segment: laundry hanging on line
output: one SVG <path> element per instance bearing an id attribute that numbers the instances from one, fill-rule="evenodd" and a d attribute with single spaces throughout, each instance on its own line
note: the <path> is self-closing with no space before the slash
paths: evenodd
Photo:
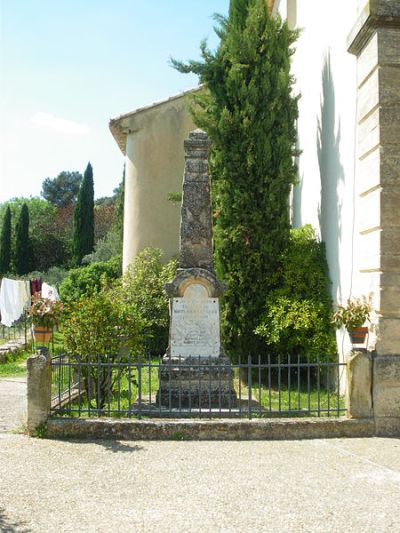
<path id="1" fill-rule="evenodd" d="M 41 292 L 41 296 L 50 300 L 55 301 L 61 300 L 60 299 L 60 297 L 56 288 L 47 284 L 48 283 L 44 282 L 42 283 Z"/>
<path id="2" fill-rule="evenodd" d="M 37 294 L 42 297 L 54 301 L 60 300 L 58 292 L 56 288 L 44 282 L 39 278 L 29 281 L 23 281 L 3 278 L 0 289 L 0 322 L 9 328 L 14 322 L 20 318 L 26 308 L 30 306 L 31 302 L 31 296 Z"/>
<path id="3" fill-rule="evenodd" d="M 13 279 L 3 278 L 1 283 L 0 294 L 0 304 L 1 324 L 10 327 L 14 321 L 18 320 L 24 312 L 25 308 L 29 306 L 31 302 L 31 298 L 30 285 L 29 281 L 11 280 Z"/>

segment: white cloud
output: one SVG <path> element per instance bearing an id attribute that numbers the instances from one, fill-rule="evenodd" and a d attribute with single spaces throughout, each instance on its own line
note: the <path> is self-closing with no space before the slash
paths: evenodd
<path id="1" fill-rule="evenodd" d="M 57 117 L 50 113 L 40 112 L 36 112 L 30 119 L 30 123 L 41 128 L 47 129 L 49 131 L 56 133 L 76 135 L 84 135 L 90 132 L 90 128 L 86 125 L 82 124 L 69 120 Z"/>

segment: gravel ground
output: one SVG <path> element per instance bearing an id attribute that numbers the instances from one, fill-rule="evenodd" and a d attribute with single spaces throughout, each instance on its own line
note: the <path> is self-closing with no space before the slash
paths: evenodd
<path id="1" fill-rule="evenodd" d="M 102 441 L 83 442 L 34 439 L 4 431 L 0 433 L 0 532 L 149 532 L 259 532 L 400 532 L 400 439 L 342 439 L 299 441 L 231 442 L 124 442 Z M 4 417 L 4 405 L 10 415 L 17 417 L 24 409 L 20 380 L 16 381 L 14 390 L 8 379 L 6 384 L 0 380 L 0 414 Z M 15 390 L 15 402 L 10 399 L 3 405 L 4 389 L 8 396 Z"/>

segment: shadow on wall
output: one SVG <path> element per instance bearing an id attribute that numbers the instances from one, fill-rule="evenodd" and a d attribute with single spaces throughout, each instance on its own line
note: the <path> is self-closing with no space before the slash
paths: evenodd
<path id="1" fill-rule="evenodd" d="M 340 271 L 339 262 L 339 248 L 342 237 L 342 226 L 341 215 L 342 201 L 340 195 L 341 186 L 344 182 L 344 170 L 340 158 L 340 140 L 341 132 L 340 121 L 336 132 L 335 123 L 336 105 L 334 87 L 331 68 L 330 53 L 325 57 L 322 75 L 322 98 L 320 116 L 318 120 L 317 147 L 321 187 L 321 194 L 319 210 L 319 219 L 322 239 L 325 243 L 330 276 L 332 283 L 332 294 L 335 300 L 341 301 Z"/>

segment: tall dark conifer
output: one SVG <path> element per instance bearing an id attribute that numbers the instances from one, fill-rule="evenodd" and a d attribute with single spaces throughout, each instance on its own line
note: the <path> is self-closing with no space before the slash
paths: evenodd
<path id="1" fill-rule="evenodd" d="M 215 206 L 215 228 L 214 232 L 217 270 L 227 286 L 223 304 L 223 325 L 226 348 L 235 357 L 259 353 L 263 348 L 262 342 L 253 334 L 264 308 L 267 295 L 277 284 L 276 272 L 279 268 L 279 257 L 289 238 L 289 192 L 297 177 L 294 161 L 296 138 L 297 99 L 292 95 L 292 79 L 290 73 L 290 57 L 293 52 L 291 47 L 297 36 L 278 18 L 270 17 L 265 0 L 231 0 L 228 18 L 215 16 L 219 24 L 216 31 L 221 40 L 215 53 L 207 49 L 205 41 L 201 45 L 202 61 L 191 61 L 186 64 L 172 60 L 173 66 L 184 73 L 192 72 L 198 74 L 206 90 L 195 98 L 194 117 L 197 125 L 208 132 L 212 141 L 210 164 L 213 181 L 213 199 Z"/>
<path id="2" fill-rule="evenodd" d="M 27 204 L 25 202 L 22 206 L 16 226 L 16 237 L 15 260 L 15 270 L 17 275 L 23 275 L 32 271 L 34 267 L 33 262 L 33 255 L 32 244 L 29 235 L 29 212 Z"/>
<path id="3" fill-rule="evenodd" d="M 11 211 L 8 205 L 4 215 L 1 234 L 0 241 L 0 274 L 5 274 L 10 271 L 11 255 Z"/>
<path id="4" fill-rule="evenodd" d="M 86 168 L 81 186 L 79 190 L 77 202 L 74 213 L 74 235 L 73 239 L 74 255 L 74 260 L 77 265 L 80 265 L 83 257 L 93 251 L 94 247 L 94 194 L 93 171 L 90 161 Z"/>

